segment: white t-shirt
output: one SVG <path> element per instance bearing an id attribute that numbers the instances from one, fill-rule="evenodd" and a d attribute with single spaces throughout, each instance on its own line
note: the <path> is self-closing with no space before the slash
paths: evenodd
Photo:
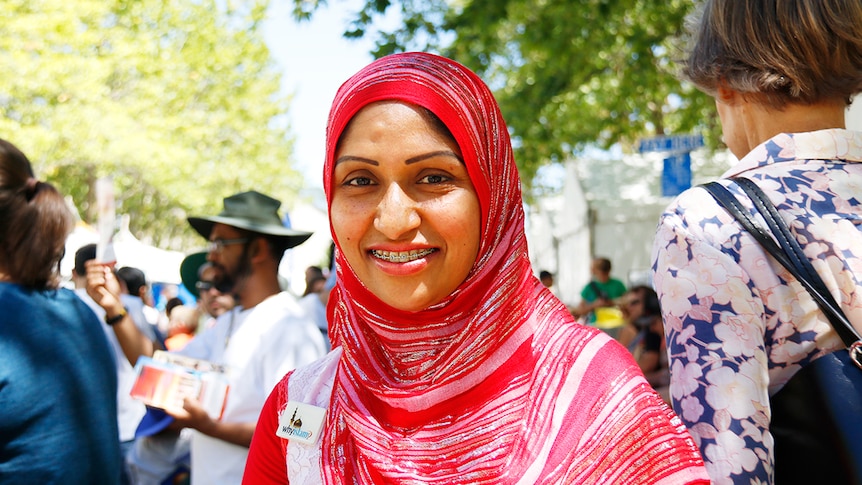
<path id="1" fill-rule="evenodd" d="M 318 359 L 325 354 L 323 338 L 312 319 L 308 317 L 292 295 L 285 291 L 268 298 L 250 310 L 244 310 L 238 307 L 220 316 L 212 328 L 195 337 L 178 353 L 227 365 L 230 389 L 221 421 L 238 423 L 256 422 L 264 403 L 270 392 L 287 372 Z M 240 484 L 249 448 L 236 445 L 195 432 L 192 439 L 191 464 L 192 483 L 196 485 L 225 484 Z"/>

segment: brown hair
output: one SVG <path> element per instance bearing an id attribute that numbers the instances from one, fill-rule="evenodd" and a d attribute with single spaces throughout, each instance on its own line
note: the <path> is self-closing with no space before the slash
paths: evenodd
<path id="1" fill-rule="evenodd" d="M 783 0 L 708 0 L 704 3 L 699 23 L 691 29 L 692 37 L 687 59 L 683 63 L 681 75 L 713 97 L 720 83 L 767 106 L 780 110 L 788 104 L 809 104 L 830 100 L 840 100 L 849 105 L 854 95 L 862 91 L 862 3 L 858 0 L 829 0 L 807 1 Z"/>
<path id="2" fill-rule="evenodd" d="M 608 274 L 612 271 L 612 265 L 611 261 L 607 258 L 603 257 L 595 257 L 593 261 L 597 270 L 603 273 Z"/>
<path id="3" fill-rule="evenodd" d="M 73 228 L 74 219 L 61 194 L 49 184 L 36 180 L 29 160 L 19 149 L 7 141 L 0 139 L 0 268 L 13 281 L 26 287 L 39 289 L 56 288 L 59 283 L 59 263 L 63 256 L 66 238 Z"/>

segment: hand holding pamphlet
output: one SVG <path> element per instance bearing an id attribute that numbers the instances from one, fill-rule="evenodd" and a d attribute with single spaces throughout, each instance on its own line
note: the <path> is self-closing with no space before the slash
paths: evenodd
<path id="1" fill-rule="evenodd" d="M 184 399 L 188 397 L 197 399 L 210 416 L 216 419 L 221 418 L 229 388 L 225 367 L 204 360 L 196 359 L 157 350 L 152 357 L 140 357 L 135 365 L 136 380 L 130 392 L 131 397 L 142 401 L 147 405 L 175 412 L 182 412 Z"/>

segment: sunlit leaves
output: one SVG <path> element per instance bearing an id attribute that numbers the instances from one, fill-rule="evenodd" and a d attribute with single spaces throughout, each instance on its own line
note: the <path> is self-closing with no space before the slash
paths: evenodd
<path id="1" fill-rule="evenodd" d="M 92 183 L 98 176 L 113 175 L 120 212 L 132 214 L 131 227 L 136 236 L 179 249 L 198 242 L 185 221 L 186 215 L 219 212 L 223 198 L 238 191 L 256 189 L 289 203 L 300 188 L 301 178 L 290 166 L 292 141 L 283 119 L 290 101 L 280 94 L 280 76 L 259 31 L 267 1 L 163 0 L 7 0 L 0 14 L 0 94 L 0 134 L 19 146 L 31 157 L 38 174 L 71 195 L 84 218 L 94 223 Z"/>
<path id="2" fill-rule="evenodd" d="M 443 53 L 476 70 L 494 90 L 510 128 L 521 173 L 528 185 L 539 166 L 576 158 L 587 149 L 617 147 L 630 153 L 639 138 L 664 134 L 702 132 L 711 148 L 719 145 L 719 129 L 713 103 L 707 96 L 679 82 L 675 74 L 675 60 L 679 54 L 678 38 L 694 3 L 684 0 L 651 1 L 647 0 L 405 0 L 391 3 L 404 20 L 395 28 L 374 30 L 380 4 L 389 5 L 388 1 L 367 1 L 353 27 L 354 35 L 369 35 L 379 40 L 376 56 L 404 50 L 429 50 Z"/>

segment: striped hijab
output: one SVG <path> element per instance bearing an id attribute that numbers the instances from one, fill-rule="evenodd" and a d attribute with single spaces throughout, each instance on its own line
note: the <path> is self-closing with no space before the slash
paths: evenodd
<path id="1" fill-rule="evenodd" d="M 378 100 L 398 100 L 430 109 L 449 128 L 459 146 L 482 209 L 480 252 L 467 279 L 446 299 L 420 312 L 406 312 L 388 306 L 362 286 L 339 249 L 336 253 L 338 283 L 331 295 L 328 310 L 334 345 L 343 349 L 322 441 L 322 463 L 325 483 L 551 483 L 573 475 L 588 480 L 607 472 L 595 458 L 603 453 L 620 454 L 633 445 L 655 443 L 657 435 L 645 429 L 630 435 L 631 428 L 659 428 L 686 450 L 688 460 L 700 460 L 687 434 L 670 425 L 670 411 L 653 395 L 625 351 L 602 334 L 574 323 L 564 306 L 533 276 L 528 256 L 519 178 L 507 129 L 490 90 L 472 71 L 450 60 L 427 53 L 403 53 L 380 58 L 349 79 L 336 94 L 328 122 L 324 185 L 330 203 L 336 144 L 349 121 L 363 107 Z M 677 448 L 665 447 L 655 458 L 670 477 L 680 470 L 663 461 Z M 633 465 L 619 473 L 643 472 Z M 622 437 L 630 439 L 625 444 L 614 441 Z"/>

